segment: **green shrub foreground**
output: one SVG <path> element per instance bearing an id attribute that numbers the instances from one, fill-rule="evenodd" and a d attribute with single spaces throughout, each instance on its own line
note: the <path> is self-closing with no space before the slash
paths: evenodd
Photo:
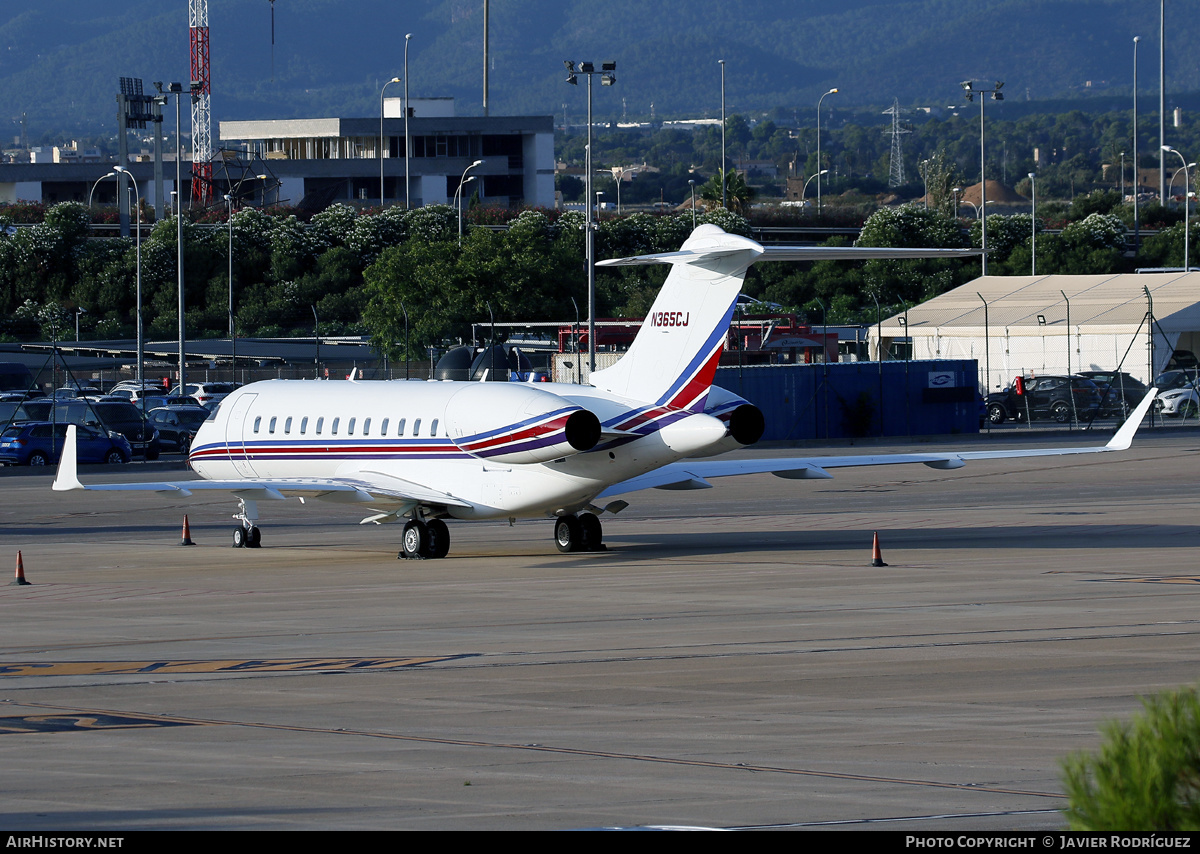
<path id="1" fill-rule="evenodd" d="M 1103 741 L 1097 753 L 1078 752 L 1062 760 L 1063 781 L 1070 804 L 1065 814 L 1072 830 L 1139 830 L 1200 830 L 1200 696 L 1194 688 L 1164 692 L 1154 697 L 1143 698 L 1143 711 L 1128 722 L 1114 721 L 1102 725 Z"/>

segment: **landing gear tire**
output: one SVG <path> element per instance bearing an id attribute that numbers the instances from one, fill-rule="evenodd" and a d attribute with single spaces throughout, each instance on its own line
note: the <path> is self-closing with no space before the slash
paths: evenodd
<path id="1" fill-rule="evenodd" d="M 432 559 L 440 559 L 447 556 L 450 545 L 450 537 L 448 526 L 440 519 L 431 519 L 426 524 L 426 529 L 428 536 L 428 557 Z"/>
<path id="2" fill-rule="evenodd" d="M 400 559 L 420 560 L 429 556 L 430 537 L 427 526 L 419 520 L 412 520 L 405 525 L 402 538 L 402 549 L 399 554 Z"/>
<path id="3" fill-rule="evenodd" d="M 233 548 L 261 548 L 261 530 L 256 526 L 239 526 L 233 530 Z"/>
<path id="4" fill-rule="evenodd" d="M 586 551 L 604 551 L 602 525 L 597 516 L 591 513 L 583 513 L 578 516 L 581 538 L 581 544 L 580 549 Z"/>
<path id="5" fill-rule="evenodd" d="M 567 515 L 558 517 L 555 523 L 554 534 L 555 545 L 560 553 L 567 553 L 581 550 L 582 542 L 582 533 L 579 520 L 574 515 Z"/>

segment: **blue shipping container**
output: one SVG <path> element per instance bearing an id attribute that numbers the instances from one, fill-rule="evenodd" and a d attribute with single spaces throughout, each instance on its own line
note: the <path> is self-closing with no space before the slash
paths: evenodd
<path id="1" fill-rule="evenodd" d="M 762 440 L 840 439 L 879 436 L 929 435 L 978 432 L 981 409 L 977 385 L 978 369 L 976 360 L 925 360 L 730 367 L 718 368 L 714 384 L 739 395 L 762 409 L 767 426 Z"/>

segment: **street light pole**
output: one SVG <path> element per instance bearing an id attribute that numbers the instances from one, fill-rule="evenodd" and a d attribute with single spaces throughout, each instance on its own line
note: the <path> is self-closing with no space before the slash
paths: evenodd
<path id="1" fill-rule="evenodd" d="M 819 179 L 821 175 L 827 174 L 828 170 L 820 170 L 808 178 L 802 186 L 802 190 L 801 201 L 804 202 L 807 186 L 816 178 L 819 186 Z"/>
<path id="2" fill-rule="evenodd" d="M 404 100 L 403 104 L 405 137 L 404 141 L 405 155 L 405 194 L 406 210 L 411 209 L 409 160 L 411 148 L 409 133 L 409 114 L 410 110 L 409 93 L 408 51 L 412 33 L 405 34 L 404 73 Z"/>
<path id="3" fill-rule="evenodd" d="M 1196 165 L 1195 163 L 1189 164 L 1180 152 L 1168 145 L 1162 145 L 1162 151 L 1163 155 L 1169 152 L 1176 153 L 1184 163 L 1185 179 L 1185 212 L 1184 223 L 1185 227 L 1184 244 L 1184 272 L 1189 272 L 1189 233 L 1190 193 L 1188 189 L 1190 185 L 1190 167 Z"/>
<path id="4" fill-rule="evenodd" d="M 133 184 L 137 212 L 136 223 L 136 317 L 137 349 L 137 378 L 140 389 L 144 390 L 144 351 L 140 249 L 141 222 L 140 205 L 140 192 L 135 177 L 123 166 L 114 166 L 114 173 L 124 173 Z"/>
<path id="5" fill-rule="evenodd" d="M 110 172 L 98 178 L 92 187 L 89 193 L 88 205 L 89 215 L 91 211 L 94 191 L 100 182 L 108 178 L 117 176 L 115 172 Z"/>
<path id="6" fill-rule="evenodd" d="M 697 217 L 695 191 L 695 179 L 689 179 L 688 181 L 691 195 L 692 221 L 693 231 L 697 226 Z"/>
<path id="7" fill-rule="evenodd" d="M 1133 193 L 1134 205 L 1133 213 L 1134 233 L 1134 249 L 1136 254 L 1140 246 L 1139 200 L 1140 184 L 1138 150 L 1138 133 L 1137 74 L 1138 70 L 1137 59 L 1139 36 L 1135 36 L 1133 40 L 1134 48 L 1133 89 L 1133 138 L 1132 155 L 1134 171 L 1133 181 L 1134 185 Z"/>
<path id="8" fill-rule="evenodd" d="M 721 199 L 722 207 L 726 207 L 726 112 L 725 89 L 725 60 L 720 58 L 719 62 L 721 74 Z"/>
<path id="9" fill-rule="evenodd" d="M 979 95 L 980 105 L 980 122 L 981 194 L 980 212 L 981 230 L 981 275 L 987 276 L 987 240 L 986 195 L 985 147 L 984 114 L 985 95 L 990 95 L 993 100 L 1002 101 L 1004 96 L 1000 91 L 1005 83 L 997 81 L 992 89 L 979 89 L 975 88 L 972 81 L 964 81 L 960 84 L 966 92 L 966 97 L 969 102 L 973 100 L 975 95 Z"/>
<path id="10" fill-rule="evenodd" d="M 384 105 L 385 99 L 384 94 L 388 85 L 402 81 L 399 77 L 393 77 L 389 81 L 385 82 L 381 90 L 380 111 L 379 159 L 380 163 L 380 184 L 381 210 L 385 205 L 384 170 L 384 150 L 385 146 L 384 125 Z"/>
<path id="11" fill-rule="evenodd" d="M 237 381 L 236 366 L 236 332 L 234 308 L 233 252 L 233 196 L 227 193 L 224 197 L 228 207 L 228 234 L 229 282 L 228 323 L 231 343 L 232 361 L 232 380 L 235 385 Z"/>
<path id="12" fill-rule="evenodd" d="M 181 123 L 181 100 L 183 89 L 182 83 L 171 83 L 168 90 L 176 96 L 177 129 L 176 138 L 176 179 L 174 207 L 177 225 L 177 265 L 178 287 L 177 305 L 178 319 L 178 346 L 179 384 L 181 392 L 186 395 L 185 318 L 184 253 L 183 246 L 181 162 L 182 158 Z M 139 380 L 141 379 L 139 367 Z"/>
<path id="13" fill-rule="evenodd" d="M 458 244 L 461 249 L 462 242 L 463 227 L 462 206 L 462 194 L 463 186 L 471 181 L 475 180 L 476 176 L 471 176 L 468 180 L 467 174 L 470 170 L 479 166 L 485 161 L 481 160 L 476 160 L 466 168 L 462 174 L 459 185 L 456 191 L 455 198 L 458 215 Z"/>
<path id="14" fill-rule="evenodd" d="M 818 102 L 816 132 L 818 178 L 817 183 L 818 209 L 817 210 L 819 216 L 822 211 L 822 184 L 820 177 L 823 173 L 821 169 L 820 127 L 821 113 L 821 106 L 825 96 L 832 94 L 836 94 L 839 90 L 836 88 L 832 88 L 819 98 Z"/>
<path id="15" fill-rule="evenodd" d="M 1033 172 L 1027 173 L 1031 183 L 1031 275 L 1036 277 L 1036 174 Z"/>

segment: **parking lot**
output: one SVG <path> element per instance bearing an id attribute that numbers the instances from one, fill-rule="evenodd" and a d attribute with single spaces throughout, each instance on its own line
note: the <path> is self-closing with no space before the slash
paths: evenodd
<path id="1" fill-rule="evenodd" d="M 1127 454 L 974 463 L 951 473 L 918 466 L 839 471 L 832 481 L 796 482 L 764 476 L 730 479 L 705 492 L 640 492 L 606 527 L 607 553 L 570 555 L 554 552 L 550 522 L 452 524 L 454 549 L 445 561 L 397 562 L 399 526 L 359 526 L 362 513 L 332 505 L 264 501 L 262 550 L 229 548 L 235 502 L 226 498 L 50 493 L 48 475 L 4 476 L 8 499 L 0 509 L 0 559 L 22 556 L 31 587 L 0 587 L 6 799 L 2 820 L 10 829 L 273 828 L 548 829 L 666 823 L 738 828 L 823 827 L 912 829 L 1062 828 L 1058 757 L 1097 744 L 1097 723 L 1136 710 L 1140 694 L 1195 682 L 1198 511 L 1195 501 L 1197 430 L 1144 431 Z M 1013 441 L 1103 443 L 1084 434 L 1021 436 Z M 871 535 L 877 530 L 888 567 L 870 567 Z M 144 477 L 137 465 L 82 476 Z M 185 512 L 196 547 L 177 545 Z M 913 446 L 866 443 L 865 453 Z"/>

